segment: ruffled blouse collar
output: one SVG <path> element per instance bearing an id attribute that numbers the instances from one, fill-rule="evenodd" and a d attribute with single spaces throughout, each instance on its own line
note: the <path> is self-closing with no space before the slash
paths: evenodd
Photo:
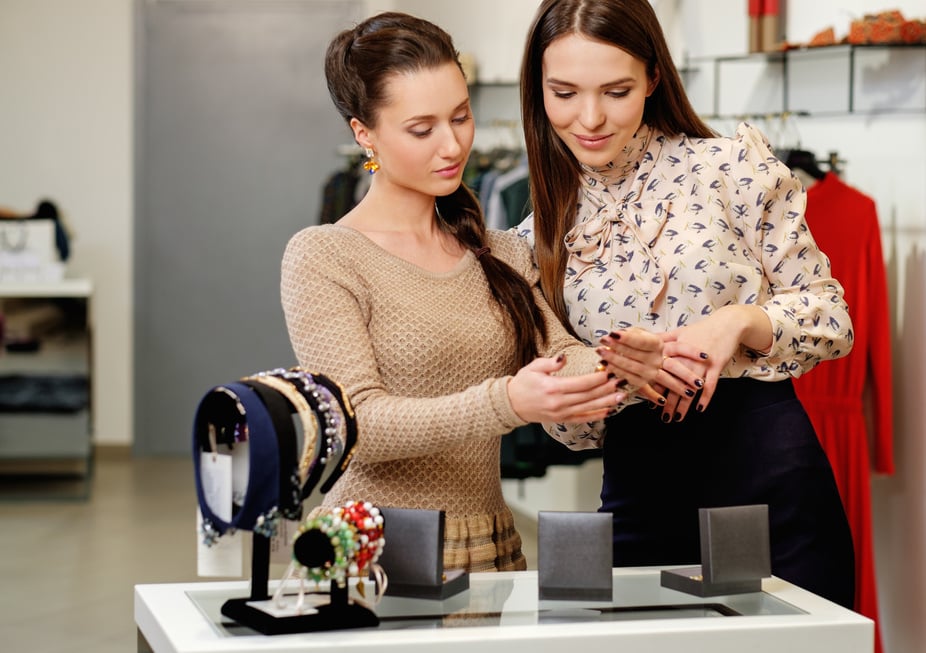
<path id="1" fill-rule="evenodd" d="M 641 187 L 649 173 L 650 166 L 644 167 L 644 161 L 653 161 L 653 154 L 647 156 L 654 130 L 643 123 L 616 159 L 598 169 L 584 165 L 576 223 L 565 236 L 564 243 L 573 259 L 569 264 L 574 272 L 571 281 L 575 281 L 591 268 L 603 265 L 612 242 L 614 229 L 630 230 L 639 242 L 646 244 L 653 243 L 671 213 L 671 198 L 658 199 L 644 204 L 640 202 Z M 658 285 L 662 283 L 661 274 L 655 274 L 652 281 Z"/>
<path id="2" fill-rule="evenodd" d="M 642 158 L 648 147 L 653 130 L 646 123 L 641 123 L 641 125 L 616 158 L 604 166 L 596 167 L 580 164 L 584 186 L 591 187 L 607 186 L 634 173 L 640 166 Z"/>

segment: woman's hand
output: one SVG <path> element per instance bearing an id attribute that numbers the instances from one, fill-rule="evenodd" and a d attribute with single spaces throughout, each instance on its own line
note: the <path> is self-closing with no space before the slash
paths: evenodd
<path id="1" fill-rule="evenodd" d="M 665 393 L 673 393 L 684 396 L 693 396 L 703 381 L 697 370 L 689 370 L 679 367 L 674 373 L 664 370 L 664 364 L 668 357 L 662 335 L 649 332 L 636 326 L 625 330 L 613 332 L 601 339 L 601 346 L 596 349 L 599 354 L 606 369 L 635 388 L 638 394 L 652 403 L 662 406 L 666 405 Z M 672 343 L 672 351 L 677 355 L 697 355 L 693 347 L 687 344 Z"/>
<path id="2" fill-rule="evenodd" d="M 772 342 L 771 324 L 765 312 L 759 307 L 752 305 L 731 305 L 720 308 L 705 319 L 690 325 L 662 334 L 667 358 L 663 362 L 663 370 L 673 376 L 698 374 L 703 381 L 700 396 L 677 392 L 670 388 L 663 412 L 663 421 L 679 421 L 684 418 L 696 397 L 696 410 L 703 412 L 707 407 L 716 389 L 721 372 L 742 344 L 759 351 L 768 349 Z"/>
<path id="3" fill-rule="evenodd" d="M 528 422 L 551 423 L 574 423 L 596 421 L 606 418 L 626 397 L 626 393 L 618 389 L 619 379 L 604 371 L 597 371 L 579 376 L 554 376 L 565 364 L 565 354 L 555 358 L 538 358 L 519 370 L 508 382 L 508 394 L 512 407 L 519 417 Z"/>

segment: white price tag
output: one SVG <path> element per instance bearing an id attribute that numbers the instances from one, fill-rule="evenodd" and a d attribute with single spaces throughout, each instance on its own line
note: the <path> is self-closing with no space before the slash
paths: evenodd
<path id="1" fill-rule="evenodd" d="M 228 455 L 208 452 L 200 452 L 200 479 L 206 504 L 217 517 L 228 524 L 232 519 L 232 494 L 233 490 L 232 471 L 232 457 Z"/>

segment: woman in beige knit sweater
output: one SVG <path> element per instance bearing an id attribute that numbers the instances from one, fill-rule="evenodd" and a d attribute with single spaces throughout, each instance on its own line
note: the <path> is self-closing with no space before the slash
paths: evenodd
<path id="1" fill-rule="evenodd" d="M 301 366 L 324 373 L 343 385 L 355 408 L 360 440 L 348 471 L 325 497 L 324 505 L 338 505 L 354 498 L 385 506 L 444 510 L 446 515 L 444 568 L 472 571 L 525 569 L 520 537 L 502 495 L 499 468 L 500 437 L 527 422 L 602 421 L 633 388 L 647 385 L 659 370 L 663 354 L 659 339 L 638 329 L 605 336 L 598 350 L 579 344 L 562 327 L 534 288 L 536 278 L 529 249 L 512 234 L 486 231 L 478 202 L 461 181 L 475 132 L 467 87 L 450 37 L 433 24 L 404 14 L 384 13 L 341 33 L 329 44 L 325 70 L 332 99 L 370 159 L 365 166 L 374 175 L 365 199 L 335 224 L 305 228 L 289 241 L 282 264 L 282 303 L 293 348 Z"/>

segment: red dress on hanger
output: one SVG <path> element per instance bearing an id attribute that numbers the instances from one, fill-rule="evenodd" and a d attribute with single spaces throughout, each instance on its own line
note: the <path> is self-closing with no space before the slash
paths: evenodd
<path id="1" fill-rule="evenodd" d="M 820 248 L 830 259 L 834 276 L 844 286 L 855 335 L 853 350 L 847 357 L 827 362 L 795 380 L 796 391 L 807 411 L 832 464 L 853 534 L 856 560 L 856 611 L 874 620 L 876 651 L 881 651 L 872 533 L 870 471 L 893 474 L 893 406 L 890 319 L 885 268 L 876 208 L 873 199 L 846 184 L 831 172 L 807 190 L 806 218 L 813 236 Z"/>

